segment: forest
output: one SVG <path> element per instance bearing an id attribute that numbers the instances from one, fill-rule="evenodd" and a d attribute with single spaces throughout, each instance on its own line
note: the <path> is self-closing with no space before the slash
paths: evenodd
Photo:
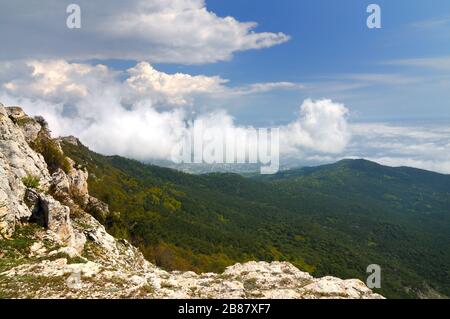
<path id="1" fill-rule="evenodd" d="M 284 171 L 274 175 L 241 176 L 236 174 L 222 173 L 194 175 L 114 156 L 102 156 L 81 145 L 63 143 L 64 152 L 81 167 L 86 167 L 89 173 L 89 192 L 110 205 L 111 214 L 100 220 L 114 236 L 127 239 L 140 248 L 149 261 L 168 270 L 191 270 L 197 272 L 218 272 L 235 263 L 253 260 L 270 261 L 276 260 L 287 261 L 315 276 L 331 275 L 344 278 L 360 278 L 365 282 L 367 265 L 378 264 L 382 269 L 382 288 L 376 291 L 390 298 L 406 298 L 450 296 L 450 192 L 450 176 L 406 167 L 398 168 L 385 167 L 365 160 L 345 160 L 329 165 Z"/>

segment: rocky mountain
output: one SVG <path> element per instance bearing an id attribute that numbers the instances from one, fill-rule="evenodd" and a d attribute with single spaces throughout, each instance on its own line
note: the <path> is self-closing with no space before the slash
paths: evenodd
<path id="1" fill-rule="evenodd" d="M 88 180 L 89 172 L 64 155 L 60 140 L 51 138 L 48 126 L 44 119 L 39 117 L 30 118 L 19 107 L 5 107 L 0 103 L 0 298 L 383 298 L 369 290 L 361 280 L 344 280 L 333 277 L 315 278 L 285 262 L 250 262 L 229 267 L 222 274 L 173 271 L 169 272 L 155 266 L 146 260 L 140 251 L 125 240 L 118 240 L 111 236 L 97 220 L 111 214 L 107 205 L 89 194 Z M 67 138 L 65 142 L 77 143 L 76 139 Z"/>

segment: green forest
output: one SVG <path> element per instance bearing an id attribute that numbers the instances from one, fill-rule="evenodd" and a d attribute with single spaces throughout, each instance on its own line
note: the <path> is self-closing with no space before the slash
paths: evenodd
<path id="1" fill-rule="evenodd" d="M 97 154 L 85 147 L 63 142 L 64 153 L 89 171 L 89 192 L 110 205 L 110 214 L 99 219 L 114 236 L 127 239 L 140 248 L 148 260 L 168 270 L 192 270 L 198 272 L 221 271 L 233 263 L 253 260 L 270 261 L 287 261 L 315 276 L 331 275 L 343 278 L 359 278 L 365 282 L 367 265 L 378 264 L 382 267 L 382 288 L 375 291 L 389 298 L 450 296 L 450 176 L 411 168 L 393 168 L 362 160 L 345 160 L 331 165 L 291 170 L 268 176 L 257 175 L 246 177 L 235 174 L 218 174 L 192 175 L 115 156 L 108 157 Z"/>

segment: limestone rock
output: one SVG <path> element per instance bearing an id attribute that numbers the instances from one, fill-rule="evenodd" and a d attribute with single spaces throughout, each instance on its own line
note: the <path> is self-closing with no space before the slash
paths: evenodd
<path id="1" fill-rule="evenodd" d="M 62 196 L 69 195 L 70 189 L 70 182 L 68 177 L 63 170 L 59 168 L 52 174 L 51 179 L 52 177 L 51 185 L 53 193 L 58 196 Z"/>
<path id="2" fill-rule="evenodd" d="M 62 137 L 57 140 L 62 141 L 63 141 L 73 145 L 75 146 L 79 146 L 80 142 L 79 142 L 78 138 L 77 138 L 73 136 L 68 136 L 66 137 Z"/>
<path id="3" fill-rule="evenodd" d="M 58 169 L 52 174 L 51 189 L 55 197 L 61 200 L 65 204 L 71 206 L 77 205 L 82 209 L 87 211 L 99 220 L 104 220 L 109 213 L 108 205 L 94 197 L 90 196 L 88 190 L 88 171 L 75 168 L 75 163 L 69 159 L 72 166 L 71 170 L 67 175 L 62 169 Z"/>
<path id="4" fill-rule="evenodd" d="M 88 175 L 87 171 L 82 170 L 73 168 L 68 174 L 68 176 L 70 187 L 71 194 L 75 197 L 79 199 L 82 205 L 86 205 L 88 201 L 89 196 L 88 195 Z"/>
<path id="5" fill-rule="evenodd" d="M 378 299 L 382 298 L 381 296 L 373 293 L 362 281 L 354 279 L 347 280 L 343 280 L 338 278 L 328 276 L 323 278 L 317 279 L 312 283 L 308 285 L 303 288 L 305 295 L 311 298 L 315 298 L 319 297 L 323 298 L 344 299 Z"/>
<path id="6" fill-rule="evenodd" d="M 1 199 L 0 214 L 0 237 L 10 237 L 14 231 L 15 227 L 17 223 L 30 217 L 32 213 L 25 203 L 24 198 L 26 187 L 23 183 L 24 178 L 31 176 L 39 180 L 40 188 L 44 190 L 48 187 L 51 178 L 44 160 L 42 156 L 33 151 L 28 144 L 21 128 L 10 118 L 9 114 L 17 119 L 24 116 L 19 109 L 11 109 L 7 110 L 3 105 L 0 105 L 0 195 Z"/>
<path id="7" fill-rule="evenodd" d="M 86 207 L 86 211 L 88 212 L 99 221 L 104 221 L 109 214 L 110 214 L 108 205 L 94 197 L 88 196 L 88 201 Z"/>
<path id="8" fill-rule="evenodd" d="M 52 197 L 44 194 L 40 194 L 40 199 L 42 210 L 43 215 L 44 213 L 44 226 L 56 234 L 61 240 L 63 242 L 70 245 L 73 241 L 74 235 L 73 230 L 71 224 L 70 215 L 70 211 L 69 207 L 63 205 Z"/>
<path id="9" fill-rule="evenodd" d="M 24 118 L 28 117 L 27 116 L 21 107 L 17 106 L 11 106 L 6 109 L 7 111 L 8 116 L 16 120 Z"/>
<path id="10" fill-rule="evenodd" d="M 12 214 L 10 214 L 8 203 L 8 196 L 1 188 L 0 191 L 0 236 L 6 237 L 10 237 L 12 235 L 14 222 L 15 222 L 15 216 Z"/>
<path id="11" fill-rule="evenodd" d="M 18 125 L 19 125 L 24 135 L 27 142 L 29 143 L 36 140 L 37 137 L 43 126 L 36 120 L 26 115 L 22 108 L 18 107 L 9 107 L 6 109 L 9 117 Z"/>

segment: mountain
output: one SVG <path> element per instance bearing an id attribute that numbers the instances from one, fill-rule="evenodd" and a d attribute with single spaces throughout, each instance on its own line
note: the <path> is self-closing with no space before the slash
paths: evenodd
<path id="1" fill-rule="evenodd" d="M 191 228 L 181 229 L 187 212 L 198 212 L 187 208 L 190 202 L 197 210 L 196 197 L 187 201 L 187 195 L 171 186 L 176 182 L 188 189 L 196 186 L 206 193 L 209 186 L 195 183 L 209 182 L 209 178 L 194 179 L 189 175 L 155 167 L 148 167 L 139 163 L 116 157 L 107 158 L 89 151 L 74 138 L 52 139 L 46 121 L 40 117 L 30 118 L 18 107 L 6 108 L 0 103 L 0 298 L 315 298 L 383 298 L 369 290 L 362 281 L 355 279 L 344 280 L 334 277 L 316 278 L 286 262 L 251 262 L 229 266 L 222 274 L 169 271 L 159 268 L 145 259 L 141 251 L 125 239 L 112 237 L 99 221 L 103 222 L 112 233 L 120 233 L 142 247 L 148 256 L 154 250 L 163 263 L 173 260 L 170 249 L 164 251 L 164 246 L 154 244 L 166 241 L 169 247 L 177 247 L 164 232 L 157 231 L 161 220 L 180 214 L 183 218 L 173 218 L 173 231 L 183 235 L 182 239 L 190 238 L 192 256 L 197 256 L 200 241 L 195 236 L 206 232 L 199 220 L 218 208 L 205 206 L 199 217 L 192 218 L 199 228 L 198 234 Z M 217 231 L 218 227 L 206 218 L 206 231 Z M 79 154 L 75 161 L 66 155 L 65 149 L 71 149 L 73 155 Z M 111 208 L 95 194 L 97 193 L 113 204 Z M 200 192 L 197 196 L 205 201 L 199 204 L 210 204 Z M 226 257 L 216 255 L 221 267 Z M 123 207 L 123 215 L 110 209 Z M 219 219 L 218 225 L 226 224 L 226 219 Z M 214 260 L 214 256 L 208 254 L 208 261 Z"/>
<path id="2" fill-rule="evenodd" d="M 28 117 L 21 109 L 0 107 L 0 233 L 6 240 L 0 240 L 0 296 L 11 297 L 26 286 L 32 297 L 63 296 L 83 297 L 82 292 L 75 290 L 66 291 L 60 284 L 73 269 L 82 269 L 82 277 L 92 285 L 96 281 L 85 274 L 94 274 L 111 285 L 128 288 L 112 294 L 97 287 L 95 296 L 136 297 L 186 296 L 191 297 L 232 296 L 249 297 L 258 295 L 262 297 L 289 296 L 298 298 L 324 296 L 338 286 L 339 293 L 328 295 L 334 297 L 364 286 L 360 281 L 329 279 L 329 275 L 344 278 L 367 279 L 367 265 L 378 264 L 382 270 L 382 287 L 378 292 L 389 298 L 407 297 L 412 298 L 446 297 L 450 295 L 450 215 L 450 176 L 406 167 L 394 168 L 363 160 L 346 160 L 330 165 L 287 170 L 274 175 L 245 177 L 228 173 L 193 175 L 116 156 L 103 156 L 90 150 L 74 137 L 51 139 L 45 119 Z M 271 271 L 293 285 L 273 286 L 273 280 L 263 281 Z M 325 292 L 305 292 L 304 287 L 314 283 L 316 288 L 325 287 Z M 212 290 L 196 287 L 195 282 L 204 281 Z M 295 280 L 309 276 L 307 272 L 321 279 Z M 374 297 L 363 289 L 364 293 L 353 297 Z M 246 280 L 254 281 L 254 276 L 258 285 L 246 284 Z M 201 275 L 213 271 L 222 275 Z M 133 292 L 128 295 L 122 293 L 128 289 Z"/>
<path id="3" fill-rule="evenodd" d="M 90 172 L 89 183 L 90 192 L 109 205 L 114 214 L 101 221 L 112 234 L 130 241 L 138 246 L 148 260 L 166 269 L 202 271 L 220 271 L 233 263 L 253 260 L 276 261 L 288 261 L 297 267 L 318 276 L 332 275 L 347 278 L 365 279 L 367 265 L 376 264 L 382 267 L 383 283 L 380 292 L 387 297 L 444 297 L 450 295 L 450 182 L 450 176 L 406 167 L 398 168 L 387 167 L 363 160 L 346 160 L 330 165 L 285 171 L 271 176 L 256 176 L 249 178 L 234 174 L 189 175 L 175 170 L 144 164 L 117 156 L 103 156 L 91 151 L 75 139 L 61 139 L 61 145 L 67 155 Z"/>

